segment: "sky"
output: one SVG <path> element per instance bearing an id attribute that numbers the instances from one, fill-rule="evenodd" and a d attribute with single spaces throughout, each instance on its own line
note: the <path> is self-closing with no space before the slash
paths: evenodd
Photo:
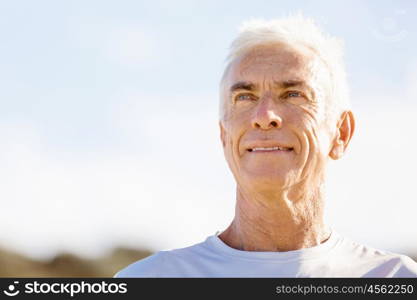
<path id="1" fill-rule="evenodd" d="M 218 86 L 228 48 L 242 22 L 251 18 L 272 19 L 299 12 L 314 19 L 328 33 L 343 39 L 352 106 L 357 124 L 355 135 L 344 159 L 330 163 L 326 215 L 328 223 L 340 233 L 364 244 L 396 252 L 417 253 L 417 197 L 414 189 L 417 165 L 416 149 L 417 47 L 416 22 L 417 4 L 413 1 L 282 1 L 45 1 L 0 1 L 0 199 L 2 207 L 0 246 L 36 258 L 48 258 L 62 251 L 90 257 L 104 254 L 116 246 L 161 250 L 184 247 L 202 241 L 208 236 L 227 227 L 234 214 L 235 183 L 223 157 L 218 128 Z"/>

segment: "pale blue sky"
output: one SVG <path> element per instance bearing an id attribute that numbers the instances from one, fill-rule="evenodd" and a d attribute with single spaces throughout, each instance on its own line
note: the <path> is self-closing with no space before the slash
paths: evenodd
<path id="1" fill-rule="evenodd" d="M 334 164 L 335 173 L 329 193 L 329 218 L 342 233 L 375 246 L 400 251 L 417 251 L 417 227 L 414 218 L 417 208 L 412 179 L 417 163 L 413 150 L 416 146 L 414 116 L 417 93 L 417 45 L 416 24 L 417 6 L 415 1 L 294 1 L 39 1 L 0 1 L 0 104 L 0 163 L 4 166 L 0 172 L 0 195 L 5 216 L 0 221 L 0 226 L 14 229 L 0 234 L 0 243 L 34 256 L 47 256 L 64 249 L 87 255 L 94 255 L 119 243 L 131 246 L 147 246 L 157 249 L 179 247 L 196 242 L 226 226 L 233 213 L 233 181 L 223 160 L 217 129 L 217 87 L 227 49 L 241 22 L 251 17 L 272 18 L 300 11 L 309 17 L 314 17 L 324 30 L 345 40 L 347 69 L 351 86 L 352 104 L 358 116 L 358 130 L 352 145 L 352 150 L 345 160 Z"/>

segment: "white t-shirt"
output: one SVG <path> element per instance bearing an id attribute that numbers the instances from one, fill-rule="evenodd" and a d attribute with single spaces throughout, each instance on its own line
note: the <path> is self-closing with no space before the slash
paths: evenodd
<path id="1" fill-rule="evenodd" d="M 184 248 L 167 251 L 160 251 L 155 254 L 131 264 L 117 273 L 114 277 L 417 277 L 417 263 L 407 256 L 378 250 L 358 244 L 333 232 L 327 241 L 314 247 L 284 252 L 265 252 L 243 251 L 232 248 L 227 245 L 216 235 L 210 236 L 203 242 Z"/>

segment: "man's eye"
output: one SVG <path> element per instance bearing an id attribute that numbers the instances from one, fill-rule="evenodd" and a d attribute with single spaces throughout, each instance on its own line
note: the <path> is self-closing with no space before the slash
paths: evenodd
<path id="1" fill-rule="evenodd" d="M 255 97 L 251 94 L 239 94 L 241 95 L 237 95 L 235 99 L 238 101 L 247 100 L 255 100 Z"/>
<path id="2" fill-rule="evenodd" d="M 294 91 L 292 91 L 288 92 L 285 96 L 286 98 L 301 97 L 302 97 L 302 93 Z"/>

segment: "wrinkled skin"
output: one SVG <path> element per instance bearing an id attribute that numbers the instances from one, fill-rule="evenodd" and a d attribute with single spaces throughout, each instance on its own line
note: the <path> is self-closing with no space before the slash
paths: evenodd
<path id="1" fill-rule="evenodd" d="M 328 112 L 332 102 L 329 70 L 320 58 L 310 49 L 300 46 L 296 48 L 282 45 L 259 47 L 234 60 L 227 71 L 223 87 L 224 116 L 220 121 L 221 138 L 226 159 L 237 183 L 237 197 L 235 217 L 231 225 L 219 236 L 226 244 L 237 249 L 252 251 L 289 251 L 314 246 L 326 240 L 330 234 L 330 230 L 323 222 L 325 171 L 329 159 L 339 159 L 344 153 L 354 131 L 354 120 L 352 112 L 347 111 L 329 116 Z M 258 148 L 282 147 L 271 151 Z"/>

